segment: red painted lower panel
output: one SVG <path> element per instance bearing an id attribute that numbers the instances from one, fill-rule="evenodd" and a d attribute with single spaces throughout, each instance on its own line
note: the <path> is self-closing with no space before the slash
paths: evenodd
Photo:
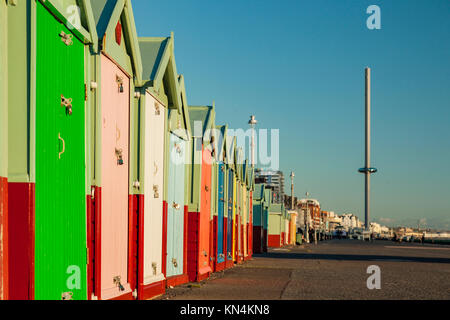
<path id="1" fill-rule="evenodd" d="M 137 288 L 138 280 L 138 266 L 139 232 L 139 210 L 140 212 L 139 203 L 139 195 L 128 195 L 128 282 L 130 283 L 131 291 L 133 291 Z"/>
<path id="2" fill-rule="evenodd" d="M 234 264 L 234 261 L 232 260 L 227 260 L 225 265 L 225 269 L 228 269 L 233 268 Z"/>
<path id="3" fill-rule="evenodd" d="M 30 300 L 34 299 L 34 270 L 35 208 L 35 185 L 32 183 L 9 183 L 8 186 L 8 228 L 9 242 L 8 240 L 9 262 L 9 299 L 14 300 Z"/>
<path id="4" fill-rule="evenodd" d="M 140 286 L 138 297 L 139 300 L 146 300 L 154 298 L 165 293 L 166 283 L 165 279 L 164 281 L 156 282 L 151 284 L 145 285 Z"/>
<path id="5" fill-rule="evenodd" d="M 86 195 L 87 215 L 87 237 L 88 255 L 87 259 L 88 259 L 87 271 L 88 285 L 88 299 L 90 300 L 94 292 L 95 282 L 94 272 L 95 268 L 95 222 L 94 207 L 94 202 L 91 195 Z"/>
<path id="6" fill-rule="evenodd" d="M 137 219 L 138 223 L 138 227 L 137 229 L 138 235 L 137 237 L 138 241 L 137 248 L 138 246 L 137 255 L 137 270 L 138 292 L 138 299 L 144 295 L 144 291 L 145 287 L 143 283 L 144 283 L 144 272 L 143 268 L 144 264 L 144 195 L 135 195 L 136 199 L 137 197 L 138 209 L 137 213 L 138 215 Z"/>
<path id="7" fill-rule="evenodd" d="M 204 272 L 206 273 L 198 274 L 196 278 L 196 282 L 199 282 L 207 279 L 208 277 L 209 279 L 210 273 L 211 272 Z"/>
<path id="8" fill-rule="evenodd" d="M 97 299 L 101 300 L 101 193 L 101 187 L 95 187 L 94 196 L 94 224 L 95 228 L 94 233 L 94 257 L 95 261 L 94 266 L 94 294 L 97 298 Z"/>
<path id="9" fill-rule="evenodd" d="M 267 229 L 263 229 L 263 244 L 262 242 L 263 248 L 263 252 L 267 252 L 268 250 L 268 231 Z"/>
<path id="10" fill-rule="evenodd" d="M 218 248 L 218 232 L 217 228 L 218 224 L 218 216 L 213 216 L 213 219 L 210 224 L 210 235 L 211 239 L 210 244 L 210 258 L 211 264 L 210 262 L 211 269 L 212 269 L 214 273 L 216 271 L 217 261 L 217 253 L 216 255 Z"/>
<path id="11" fill-rule="evenodd" d="M 242 224 L 240 225 L 241 231 L 241 237 L 240 244 L 241 242 L 240 251 L 239 262 L 245 261 L 244 260 L 244 224 Z"/>
<path id="12" fill-rule="evenodd" d="M 196 279 L 198 272 L 198 254 L 199 238 L 198 234 L 199 230 L 199 218 L 200 212 L 188 212 L 188 246 L 187 259 L 188 257 L 187 266 L 187 272 L 189 276 L 189 281 L 194 282 Z"/>
<path id="13" fill-rule="evenodd" d="M 166 274 L 167 248 L 167 215 L 168 209 L 167 202 L 163 200 L 163 221 L 162 240 L 162 272 L 166 278 Z"/>
<path id="14" fill-rule="evenodd" d="M 225 262 L 217 263 L 215 264 L 215 268 L 214 272 L 216 272 L 223 271 L 226 267 L 226 262 L 224 261 Z"/>
<path id="15" fill-rule="evenodd" d="M 268 247 L 273 247 L 277 248 L 281 247 L 281 235 L 268 235 Z"/>
<path id="16" fill-rule="evenodd" d="M 134 298 L 132 294 L 132 292 L 130 292 L 128 293 L 108 300 L 111 300 L 116 301 L 121 300 L 134 300 Z"/>
<path id="17" fill-rule="evenodd" d="M 189 276 L 186 274 L 182 274 L 184 275 L 173 276 L 166 279 L 166 287 L 173 287 L 181 285 L 189 282 Z"/>
<path id="18" fill-rule="evenodd" d="M 188 274 L 188 238 L 189 222 L 188 215 L 189 215 L 188 211 L 188 207 L 189 206 L 185 205 L 184 210 L 184 239 L 183 266 L 183 274 L 186 275 Z"/>
<path id="19" fill-rule="evenodd" d="M 3 230 L 0 234 L 0 296 L 0 300 L 8 300 L 9 296 L 8 291 L 9 284 L 8 275 L 8 264 L 9 266 L 8 257 L 8 193 L 8 185 L 7 178 L 0 177 L 0 230 Z"/>
<path id="20" fill-rule="evenodd" d="M 238 262 L 239 260 L 239 235 L 238 231 L 239 225 L 239 218 L 237 215 L 234 221 L 235 237 L 235 243 L 234 247 L 235 251 L 234 256 L 234 262 Z"/>
<path id="21" fill-rule="evenodd" d="M 262 227 L 260 226 L 253 226 L 253 252 L 256 253 L 262 253 Z"/>

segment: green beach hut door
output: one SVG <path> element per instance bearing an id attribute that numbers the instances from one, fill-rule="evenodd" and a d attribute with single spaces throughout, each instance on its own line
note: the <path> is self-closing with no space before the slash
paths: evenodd
<path id="1" fill-rule="evenodd" d="M 41 3 L 37 1 L 36 64 L 36 163 L 35 220 L 35 300 L 87 299 L 86 276 L 86 216 L 85 181 L 85 133 L 84 68 L 84 45 L 73 36 L 70 30 L 56 20 Z"/>

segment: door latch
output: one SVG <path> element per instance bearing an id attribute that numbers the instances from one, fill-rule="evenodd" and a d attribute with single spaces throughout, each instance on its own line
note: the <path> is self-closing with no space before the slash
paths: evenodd
<path id="1" fill-rule="evenodd" d="M 153 185 L 154 197 L 155 198 L 159 198 L 159 189 L 158 185 Z"/>
<path id="2" fill-rule="evenodd" d="M 70 34 L 66 34 L 64 31 L 60 31 L 62 32 L 58 35 L 61 37 L 61 41 L 65 43 L 68 47 L 69 46 L 73 44 L 72 37 L 74 37 Z"/>
<path id="3" fill-rule="evenodd" d="M 124 150 L 120 149 L 115 148 L 115 152 L 117 159 L 117 163 L 118 165 L 122 165 L 124 164 L 123 157 L 123 151 Z"/>
<path id="4" fill-rule="evenodd" d="M 118 85 L 118 89 L 120 93 L 123 93 L 124 92 L 123 81 L 123 77 L 122 77 L 118 75 L 116 75 L 116 81 Z"/>
<path id="5" fill-rule="evenodd" d="M 160 107 L 158 103 L 159 102 L 155 102 L 154 106 L 155 110 L 155 115 L 160 115 Z"/>
<path id="6" fill-rule="evenodd" d="M 65 98 L 62 94 L 61 96 L 61 107 L 65 107 L 66 108 L 66 112 L 68 115 L 72 115 L 72 98 Z"/>
<path id="7" fill-rule="evenodd" d="M 156 275 L 157 273 L 157 263 L 155 262 L 152 263 L 153 275 Z"/>
<path id="8" fill-rule="evenodd" d="M 178 267 L 177 260 L 178 259 L 172 258 L 172 262 L 175 268 L 177 268 Z"/>
<path id="9" fill-rule="evenodd" d="M 174 202 L 173 201 L 172 207 L 177 210 L 179 210 L 180 209 L 180 205 Z"/>
<path id="10" fill-rule="evenodd" d="M 71 292 L 63 292 L 61 298 L 61 300 L 73 300 L 73 293 Z"/>
<path id="11" fill-rule="evenodd" d="M 120 291 L 125 291 L 125 289 L 121 283 L 121 277 L 119 276 L 115 276 L 113 279 L 113 283 L 118 287 Z"/>
<path id="12" fill-rule="evenodd" d="M 203 252 L 204 257 L 207 257 L 207 253 L 204 249 Z"/>

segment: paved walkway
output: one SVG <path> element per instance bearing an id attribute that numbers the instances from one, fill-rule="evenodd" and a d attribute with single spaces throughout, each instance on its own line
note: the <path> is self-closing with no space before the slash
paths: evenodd
<path id="1" fill-rule="evenodd" d="M 255 255 L 252 260 L 228 270 L 214 274 L 207 280 L 199 284 L 189 284 L 170 289 L 160 299 L 207 300 L 251 300 L 282 299 L 296 300 L 313 299 L 450 299 L 450 246 L 411 244 L 398 244 L 388 241 L 365 242 L 354 240 L 332 240 L 310 245 L 273 249 L 262 255 Z M 366 268 L 371 265 L 378 265 L 381 271 L 381 289 L 368 290 L 366 282 L 369 276 Z"/>

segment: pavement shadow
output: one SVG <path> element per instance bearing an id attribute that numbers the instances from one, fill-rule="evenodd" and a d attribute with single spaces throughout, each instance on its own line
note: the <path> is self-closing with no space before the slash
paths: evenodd
<path id="1" fill-rule="evenodd" d="M 290 259 L 313 260 L 325 260 L 348 261 L 374 261 L 397 262 L 411 262 L 434 263 L 439 263 L 450 264 L 450 258 L 428 257 L 418 257 L 402 256 L 382 255 L 338 254 L 329 254 L 307 253 L 279 252 L 269 252 L 262 254 L 254 254 L 254 257 L 259 257 L 279 259 Z"/>

